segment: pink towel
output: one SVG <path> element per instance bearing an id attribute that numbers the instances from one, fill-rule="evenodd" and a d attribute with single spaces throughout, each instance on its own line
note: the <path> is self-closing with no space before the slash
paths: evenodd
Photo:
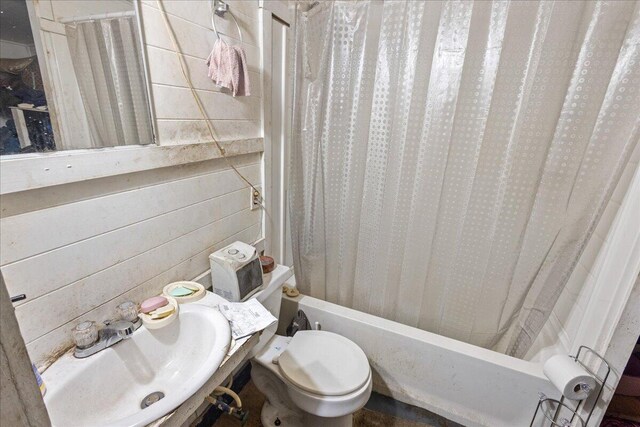
<path id="1" fill-rule="evenodd" d="M 232 89 L 232 75 L 229 69 L 229 63 L 228 58 L 230 47 L 222 40 L 218 39 L 214 44 L 212 51 L 207 60 L 207 64 L 209 68 L 208 76 L 214 81 L 216 85 L 229 89 Z"/>
<path id="2" fill-rule="evenodd" d="M 238 72 L 238 82 L 234 96 L 250 96 L 250 85 L 249 74 L 247 65 L 246 60 L 246 56 L 245 52 L 243 48 L 239 46 L 234 46 L 233 48 L 236 52 L 240 69 Z"/>
<path id="3" fill-rule="evenodd" d="M 207 60 L 207 64 L 209 68 L 208 76 L 219 86 L 230 90 L 233 96 L 250 96 L 250 84 L 246 62 L 246 56 L 244 51 L 241 47 L 235 46 L 230 46 L 219 38 L 214 44 L 212 51 Z"/>

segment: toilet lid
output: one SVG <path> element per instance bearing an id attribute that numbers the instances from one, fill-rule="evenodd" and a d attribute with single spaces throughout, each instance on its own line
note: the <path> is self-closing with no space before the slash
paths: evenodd
<path id="1" fill-rule="evenodd" d="M 370 377 L 370 367 L 365 354 L 356 344 L 344 337 L 334 333 L 323 331 L 299 331 L 293 337 L 286 349 L 278 359 L 279 369 L 283 376 L 294 385 L 308 392 L 328 396 L 344 395 L 352 392 L 362 387 Z"/>

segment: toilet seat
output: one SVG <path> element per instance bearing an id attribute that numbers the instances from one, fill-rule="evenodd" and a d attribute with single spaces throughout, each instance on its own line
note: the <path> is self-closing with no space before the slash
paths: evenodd
<path id="1" fill-rule="evenodd" d="M 371 373 L 369 363 L 363 351 L 356 344 L 344 337 L 332 332 L 307 330 L 296 333 L 287 347 L 277 360 L 280 373 L 289 383 L 302 391 L 321 396 L 344 396 L 362 389 L 370 380 Z"/>

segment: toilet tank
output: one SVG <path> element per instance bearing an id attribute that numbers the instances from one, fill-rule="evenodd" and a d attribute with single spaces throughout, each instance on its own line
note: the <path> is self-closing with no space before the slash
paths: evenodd
<path id="1" fill-rule="evenodd" d="M 282 296 L 282 288 L 287 280 L 293 275 L 293 270 L 289 267 L 278 265 L 272 272 L 264 275 L 264 281 L 263 290 L 259 291 L 250 298 L 256 298 L 272 315 L 279 319 Z M 277 322 L 263 331 L 261 335 L 258 343 L 249 354 L 251 358 L 264 347 L 274 335 L 278 327 Z"/>

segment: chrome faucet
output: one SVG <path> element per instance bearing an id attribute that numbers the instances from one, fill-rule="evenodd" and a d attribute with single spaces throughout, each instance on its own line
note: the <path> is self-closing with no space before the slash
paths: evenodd
<path id="1" fill-rule="evenodd" d="M 94 321 L 86 321 L 79 324 L 75 327 L 72 333 L 76 346 L 74 352 L 75 358 L 84 358 L 92 355 L 121 341 L 130 338 L 133 333 L 142 325 L 142 321 L 137 317 L 137 305 L 128 300 L 117 307 L 118 316 L 123 320 L 108 320 L 104 322 L 104 326 L 99 331 Z"/>
<path id="2" fill-rule="evenodd" d="M 105 325 L 98 333 L 97 340 L 90 344 L 81 346 L 76 342 L 76 347 L 73 355 L 77 358 L 84 358 L 92 355 L 121 341 L 124 339 L 128 339 L 141 324 L 140 320 L 134 323 L 126 320 L 118 320 L 116 321 L 104 321 Z M 83 324 L 77 325 L 82 326 Z"/>
<path id="3" fill-rule="evenodd" d="M 103 338 L 105 342 L 105 346 L 108 347 L 124 339 L 128 339 L 132 335 L 135 330 L 133 323 L 125 320 L 119 320 L 117 321 L 109 321 L 105 322 L 105 327 L 101 330 Z"/>

